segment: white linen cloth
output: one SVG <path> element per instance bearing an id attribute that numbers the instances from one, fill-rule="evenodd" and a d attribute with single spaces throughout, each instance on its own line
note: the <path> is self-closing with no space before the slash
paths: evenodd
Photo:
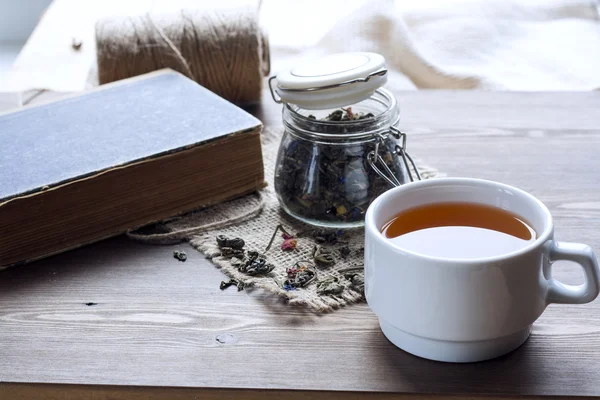
<path id="1" fill-rule="evenodd" d="M 351 3 L 354 9 L 336 22 L 327 33 L 314 43 L 305 43 L 305 50 L 297 57 L 303 59 L 323 53 L 343 51 L 374 51 L 384 55 L 392 71 L 391 80 L 394 88 L 476 89 L 539 91 L 590 90 L 600 88 L 600 18 L 598 1 L 592 0 L 422 0 L 416 1 L 372 0 L 361 4 Z M 282 37 L 273 37 L 273 60 L 279 52 L 291 53 L 303 47 L 301 42 L 289 40 L 291 26 L 293 32 L 294 24 L 287 20 L 284 30 L 274 32 Z M 297 6 L 294 12 L 306 28 L 310 26 L 311 14 L 337 15 L 334 11 L 326 8 L 327 1 L 318 5 L 307 5 L 307 15 L 297 15 L 303 9 Z M 272 17 L 267 25 L 267 29 L 277 28 L 277 16 Z M 268 13 L 270 4 L 266 0 L 262 6 Z M 286 39 L 294 45 L 286 47 Z"/>
<path id="2" fill-rule="evenodd" d="M 358 50 L 379 52 L 386 57 L 390 71 L 389 89 L 440 88 L 445 89 L 539 90 L 544 91 L 569 90 L 590 90 L 600 88 L 600 29 L 599 0 L 277 0 L 221 0 L 219 4 L 260 3 L 261 20 L 270 36 L 273 73 L 313 56 L 325 53 Z M 18 92 L 31 89 L 43 89 L 72 92 L 86 89 L 89 72 L 95 61 L 93 30 L 94 22 L 98 17 L 113 14 L 168 10 L 178 7 L 214 7 L 218 3 L 193 0 L 54 0 L 8 74 L 0 77 L 0 92 Z M 85 43 L 80 51 L 74 52 L 70 46 L 74 37 Z"/>

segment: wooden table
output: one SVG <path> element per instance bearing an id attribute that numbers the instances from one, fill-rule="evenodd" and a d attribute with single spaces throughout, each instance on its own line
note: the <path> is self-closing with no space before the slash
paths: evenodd
<path id="1" fill-rule="evenodd" d="M 455 365 L 422 360 L 395 348 L 380 332 L 376 317 L 365 304 L 353 305 L 327 315 L 313 315 L 268 295 L 219 289 L 223 274 L 189 246 L 147 246 L 119 236 L 94 245 L 0 273 L 0 398 L 92 399 L 291 398 L 360 398 L 367 391 L 377 398 L 421 398 L 425 395 L 496 396 L 600 396 L 600 299 L 588 305 L 551 305 L 535 324 L 531 338 L 517 351 L 495 360 L 475 364 Z M 540 93 L 420 91 L 395 93 L 402 107 L 403 127 L 409 134 L 409 149 L 415 156 L 453 176 L 468 176 L 497 180 L 528 190 L 547 204 L 556 218 L 557 240 L 586 242 L 600 252 L 600 93 Z M 281 129 L 280 109 L 266 95 L 262 105 L 253 110 L 270 128 Z M 556 275 L 568 283 L 580 283 L 584 276 L 574 264 L 565 263 L 555 268 Z M 184 248 L 190 257 L 184 264 L 171 257 L 174 248 Z"/>

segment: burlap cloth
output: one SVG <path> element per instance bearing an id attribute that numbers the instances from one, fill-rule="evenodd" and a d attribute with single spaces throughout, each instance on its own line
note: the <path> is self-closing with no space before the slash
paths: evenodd
<path id="1" fill-rule="evenodd" d="M 315 267 L 317 278 L 305 287 L 287 291 L 281 285 L 287 278 L 286 268 L 292 268 L 299 260 L 313 260 L 312 254 L 315 244 L 314 237 L 301 237 L 297 239 L 297 248 L 292 251 L 281 251 L 282 237 L 278 232 L 270 251 L 264 252 L 277 226 L 281 223 L 289 233 L 300 232 L 310 227 L 289 217 L 281 210 L 273 188 L 274 167 L 281 134 L 270 130 L 265 130 L 262 137 L 265 172 L 268 186 L 260 192 L 194 212 L 163 223 L 164 233 L 147 235 L 142 232 L 131 232 L 130 236 L 140 240 L 164 243 L 188 239 L 192 246 L 204 254 L 228 276 L 242 282 L 246 286 L 246 290 L 260 288 L 277 294 L 287 299 L 288 304 L 303 305 L 317 312 L 327 312 L 348 304 L 359 302 L 365 299 L 363 293 L 354 287 L 344 274 L 344 270 L 356 267 L 361 267 L 355 272 L 362 273 L 364 247 L 364 228 L 344 231 L 337 244 L 328 246 L 333 249 L 336 261 L 334 266 L 323 268 Z M 267 261 L 275 266 L 274 270 L 266 276 L 250 276 L 237 270 L 229 258 L 222 257 L 216 242 L 216 235 L 241 238 L 246 242 L 245 249 L 258 251 L 266 256 Z M 331 276 L 337 277 L 346 287 L 340 295 L 321 295 L 317 293 L 317 283 Z M 424 166 L 417 161 L 422 179 L 426 179 L 441 175 L 434 169 Z M 350 249 L 350 253 L 344 258 L 339 251 L 344 245 Z M 234 286 L 226 290 L 236 290 Z"/>

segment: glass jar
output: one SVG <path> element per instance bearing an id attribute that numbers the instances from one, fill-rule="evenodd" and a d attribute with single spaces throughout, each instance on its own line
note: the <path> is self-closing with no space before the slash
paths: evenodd
<path id="1" fill-rule="evenodd" d="M 375 198 L 393 186 L 403 184 L 413 179 L 407 161 L 413 162 L 405 152 L 405 135 L 396 128 L 399 121 L 399 109 L 395 97 L 387 90 L 380 88 L 366 99 L 343 108 L 308 110 L 293 104 L 283 103 L 283 120 L 285 128 L 279 149 L 275 169 L 275 190 L 283 210 L 295 218 L 312 225 L 335 228 L 343 228 L 363 226 L 366 209 Z M 363 119 L 340 121 L 323 120 L 334 111 L 366 115 Z"/>

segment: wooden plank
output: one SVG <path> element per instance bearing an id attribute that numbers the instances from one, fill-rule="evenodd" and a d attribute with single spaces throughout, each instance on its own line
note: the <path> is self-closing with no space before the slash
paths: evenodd
<path id="1" fill-rule="evenodd" d="M 361 393 L 345 391 L 310 392 L 287 390 L 255 390 L 221 389 L 173 388 L 105 386 L 80 385 L 14 384 L 0 384 L 0 396 L 5 395 L 12 399 L 31 399 L 58 400 L 67 398 L 71 399 L 86 400 L 184 400 L 190 399 L 217 400 L 246 398 L 252 400 L 277 400 L 281 399 L 294 400 L 361 400 L 365 398 L 365 393 Z M 433 395 L 378 393 L 369 393 L 368 398 L 376 400 L 476 400 L 484 398 L 479 396 L 469 396 L 451 395 L 447 396 Z M 498 396 L 493 400 L 527 400 L 536 398 L 529 396 Z M 547 400 L 560 400 L 566 398 L 552 396 L 543 398 Z M 585 399 L 585 397 L 569 397 L 569 399 Z"/>
<path id="2" fill-rule="evenodd" d="M 24 398 L 35 389 L 34 383 L 110 385 L 124 398 L 122 393 L 168 393 L 175 398 L 179 390 L 189 390 L 187 397 L 215 393 L 193 389 L 214 388 L 233 390 L 247 398 L 257 398 L 256 390 L 290 390 L 317 398 L 327 391 L 346 391 L 425 395 L 498 396 L 600 396 L 600 300 L 588 305 L 551 305 L 534 326 L 532 337 L 519 350 L 493 361 L 463 365 L 443 364 L 416 358 L 394 347 L 381 335 L 375 315 L 362 303 L 325 315 L 314 315 L 263 293 L 217 289 L 223 275 L 198 253 L 186 246 L 157 246 L 144 245 L 120 237 L 22 267 L 0 272 L 0 381 L 25 384 L 14 386 L 0 385 L 0 396 L 17 387 Z M 530 190 L 549 206 L 556 217 L 557 239 L 586 242 L 600 252 L 600 157 L 600 114 L 589 111 L 600 107 L 600 94 L 580 93 L 536 94 L 468 92 L 412 92 L 396 94 L 403 108 L 403 127 L 410 133 L 409 148 L 413 155 L 454 176 L 471 176 L 497 180 Z M 272 129 L 281 129 L 280 110 L 267 96 L 262 106 L 252 110 Z M 68 398 L 75 393 L 95 393 L 90 387 L 50 386 L 47 398 Z M 568 283 L 578 283 L 583 276 L 575 265 L 566 263 L 557 268 L 556 275 Z M 174 248 L 185 248 L 190 258 L 184 264 L 171 257 Z M 109 392 L 95 392 L 98 398 L 113 398 Z M 151 387 L 132 392 L 134 386 Z"/>
<path id="3" fill-rule="evenodd" d="M 557 130 L 564 129 L 579 130 L 598 130 L 598 108 L 600 104 L 600 92 L 488 92 L 423 90 L 411 92 L 395 92 L 401 109 L 401 117 L 403 126 L 422 127 L 425 131 L 435 128 L 451 129 L 456 128 L 472 128 L 484 131 L 488 134 L 503 135 L 503 129 Z"/>

